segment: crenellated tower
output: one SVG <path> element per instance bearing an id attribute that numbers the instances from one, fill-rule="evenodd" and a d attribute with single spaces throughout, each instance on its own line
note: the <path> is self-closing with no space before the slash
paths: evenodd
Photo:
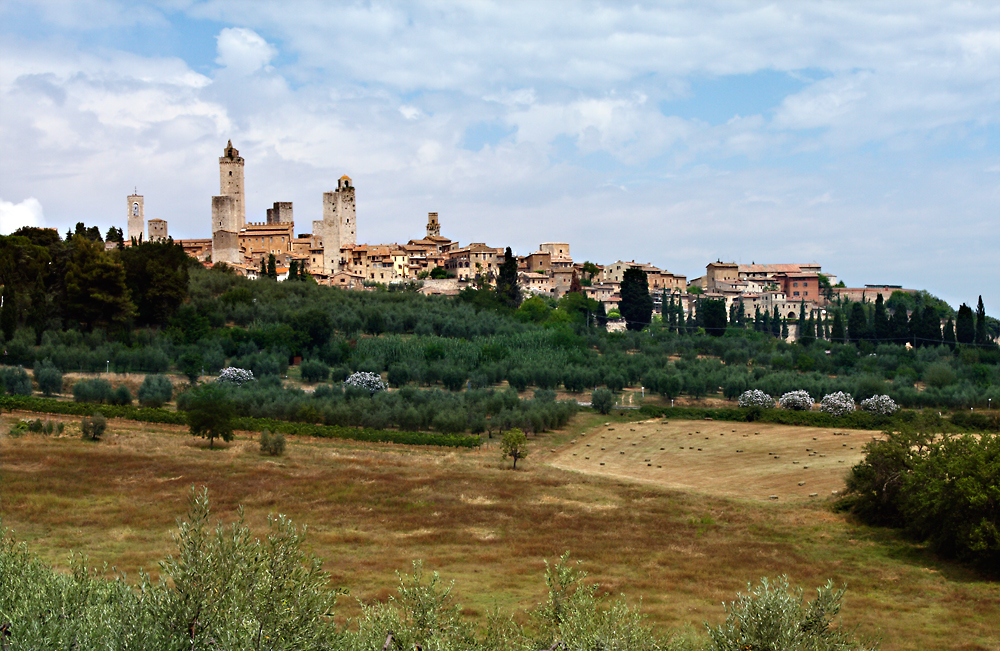
<path id="1" fill-rule="evenodd" d="M 239 156 L 239 151 L 234 148 L 230 140 L 227 145 L 223 156 L 219 158 L 220 172 L 220 195 L 232 196 L 234 200 L 234 209 L 237 222 L 238 230 L 245 228 L 245 204 L 244 181 L 244 159 Z"/>

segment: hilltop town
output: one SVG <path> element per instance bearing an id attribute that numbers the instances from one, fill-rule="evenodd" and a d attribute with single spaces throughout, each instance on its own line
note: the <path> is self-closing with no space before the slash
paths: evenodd
<path id="1" fill-rule="evenodd" d="M 494 285 L 506 250 L 477 241 L 464 245 L 443 235 L 438 212 L 428 212 L 425 235 L 400 243 L 358 244 L 355 187 L 347 174 L 338 179 L 336 190 L 323 193 L 322 219 L 313 221 L 311 233 L 296 232 L 292 202 L 275 201 L 262 222 L 247 222 L 245 211 L 244 159 L 229 140 L 219 160 L 220 194 L 211 198 L 211 238 L 177 240 L 187 254 L 209 267 L 221 263 L 252 279 L 267 272 L 270 264 L 278 281 L 304 271 L 320 284 L 351 290 L 371 289 L 380 285 L 419 283 L 419 293 L 453 295 L 465 287 L 478 284 Z M 886 301 L 894 291 L 915 292 L 897 285 L 870 285 L 848 289 L 818 263 L 740 264 L 718 260 L 707 264 L 704 275 L 692 279 L 645 262 L 618 260 L 608 264 L 574 261 L 567 242 L 542 242 L 537 250 L 517 257 L 519 286 L 525 296 L 537 295 L 560 299 L 578 282 L 581 292 L 602 304 L 607 314 L 614 315 L 621 300 L 620 289 L 625 270 L 636 268 L 643 270 L 657 313 L 666 299 L 689 315 L 698 297 L 724 300 L 729 313 L 778 315 L 791 323 L 804 314 L 822 318 L 826 304 L 839 299 L 873 303 L 880 294 Z M 167 221 L 159 219 L 144 220 L 144 196 L 128 195 L 128 240 L 168 240 Z M 608 328 L 625 327 L 613 319 Z M 797 333 L 792 323 L 789 338 L 794 339 Z"/>

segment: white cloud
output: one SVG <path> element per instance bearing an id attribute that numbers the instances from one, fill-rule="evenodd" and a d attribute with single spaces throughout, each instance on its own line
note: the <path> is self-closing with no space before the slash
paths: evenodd
<path id="1" fill-rule="evenodd" d="M 249 75 L 267 66 L 277 54 L 277 49 L 271 45 L 263 38 L 252 30 L 244 28 L 224 28 L 217 36 L 217 47 L 218 55 L 216 63 L 240 75 Z"/>
<path id="2" fill-rule="evenodd" d="M 40 227 L 44 225 L 44 217 L 41 203 L 35 197 L 30 197 L 17 204 L 0 199 L 0 234 L 9 234 L 23 227 Z"/>

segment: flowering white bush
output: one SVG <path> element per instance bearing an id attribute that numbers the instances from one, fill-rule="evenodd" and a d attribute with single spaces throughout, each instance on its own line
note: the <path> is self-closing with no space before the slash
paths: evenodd
<path id="1" fill-rule="evenodd" d="M 739 407 L 749 407 L 772 408 L 774 405 L 774 399 L 768 394 L 758 389 L 746 390 L 739 398 Z"/>
<path id="2" fill-rule="evenodd" d="M 887 395 L 875 395 L 867 399 L 863 400 L 860 404 L 861 409 L 868 412 L 884 415 L 891 415 L 897 411 L 900 407 Z"/>
<path id="3" fill-rule="evenodd" d="M 373 394 L 387 389 L 379 374 L 368 372 L 359 372 L 352 373 L 343 383 L 344 388 L 352 387 L 363 388 Z"/>
<path id="4" fill-rule="evenodd" d="M 239 386 L 247 382 L 254 381 L 255 379 L 252 371 L 235 367 L 227 367 L 221 370 L 217 382 L 230 383 Z"/>
<path id="5" fill-rule="evenodd" d="M 780 398 L 778 402 L 779 406 L 784 409 L 795 410 L 811 410 L 813 403 L 812 397 L 805 390 L 798 390 L 785 393 Z"/>
<path id="6" fill-rule="evenodd" d="M 842 391 L 826 395 L 821 401 L 820 410 L 831 414 L 835 416 L 841 416 L 855 411 L 855 404 L 852 396 Z"/>

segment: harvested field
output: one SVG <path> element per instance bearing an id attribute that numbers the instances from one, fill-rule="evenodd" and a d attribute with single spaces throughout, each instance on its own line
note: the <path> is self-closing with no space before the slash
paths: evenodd
<path id="1" fill-rule="evenodd" d="M 631 423 L 607 422 L 559 450 L 549 462 L 556 467 L 574 471 L 656 484 L 664 487 L 725 497 L 766 501 L 797 501 L 824 498 L 843 489 L 846 470 L 862 459 L 864 444 L 881 433 L 864 431 L 797 427 L 772 424 L 666 420 L 653 419 Z"/>
<path id="2" fill-rule="evenodd" d="M 395 592 L 397 571 L 407 571 L 415 558 L 450 582 L 465 614 L 481 622 L 493 606 L 520 612 L 544 599 L 543 563 L 569 550 L 605 593 L 639 605 L 657 627 L 701 626 L 724 619 L 721 603 L 763 576 L 786 575 L 808 593 L 828 579 L 849 586 L 841 619 L 867 635 L 883 635 L 885 651 L 919 648 L 981 650 L 1000 649 L 1000 585 L 982 581 L 961 566 L 939 560 L 891 532 L 859 526 L 829 509 L 829 493 L 812 500 L 795 497 L 793 488 L 778 503 L 718 496 L 697 486 L 703 481 L 727 482 L 736 465 L 689 465 L 699 480 L 676 478 L 695 489 L 671 488 L 643 477 L 603 476 L 554 467 L 584 443 L 629 434 L 652 436 L 641 429 L 686 424 L 644 423 L 581 413 L 566 431 L 531 438 L 531 455 L 513 472 L 494 446 L 475 451 L 290 438 L 285 457 L 262 457 L 247 432 L 213 450 L 180 427 L 111 420 L 106 439 L 96 444 L 79 439 L 78 418 L 53 416 L 68 423 L 64 436 L 4 436 L 13 420 L 35 414 L 0 416 L 0 506 L 4 523 L 46 561 L 66 569 L 70 550 L 88 554 L 90 565 L 110 564 L 135 575 L 140 566 L 157 575 L 156 561 L 175 551 L 170 535 L 185 512 L 190 486 L 208 486 L 215 515 L 228 522 L 242 504 L 250 528 L 263 533 L 268 513 L 282 513 L 308 528 L 307 547 L 321 558 L 334 586 L 350 590 L 336 608 L 340 622 L 359 613 L 359 603 L 386 599 Z M 800 446 L 820 430 L 788 428 L 789 445 Z M 710 422 L 718 439 L 729 439 L 737 425 Z M 853 431 L 847 439 L 860 443 L 865 435 Z"/>

